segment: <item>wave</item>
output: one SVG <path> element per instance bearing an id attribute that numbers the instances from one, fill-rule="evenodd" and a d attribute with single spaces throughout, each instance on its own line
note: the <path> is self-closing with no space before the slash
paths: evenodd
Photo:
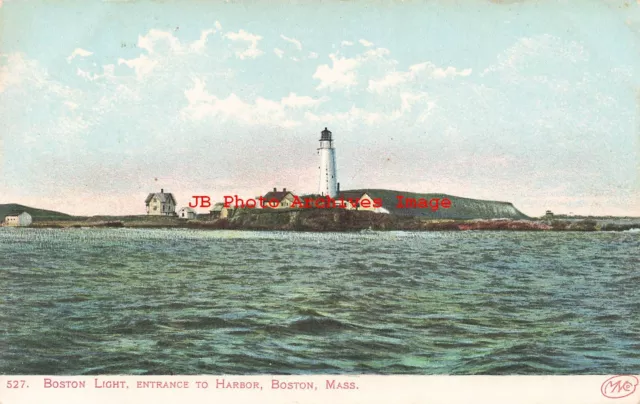
<path id="1" fill-rule="evenodd" d="M 289 324 L 287 328 L 298 332 L 314 334 L 332 332 L 356 328 L 352 325 L 335 319 L 324 317 L 309 316 L 304 318 L 296 320 Z"/>

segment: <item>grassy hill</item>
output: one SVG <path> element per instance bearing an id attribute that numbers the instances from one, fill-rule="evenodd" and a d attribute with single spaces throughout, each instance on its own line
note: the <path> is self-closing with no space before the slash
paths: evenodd
<path id="1" fill-rule="evenodd" d="M 34 222 L 38 221 L 55 220 L 76 220 L 79 218 L 61 212 L 39 209 L 17 204 L 0 204 L 0 221 L 2 221 L 6 215 L 15 212 L 26 212 L 30 214 Z"/>
<path id="2" fill-rule="evenodd" d="M 512 203 L 508 202 L 482 200 L 459 197 L 451 195 L 435 193 L 418 193 L 380 189 L 358 189 L 344 192 L 366 192 L 373 198 L 381 198 L 383 202 L 383 207 L 394 214 L 402 216 L 414 216 L 426 218 L 441 219 L 491 219 L 498 218 L 521 219 L 528 219 L 528 216 L 524 214 L 514 207 Z M 428 208 L 398 208 L 398 195 L 408 198 L 440 199 L 447 198 L 451 201 L 451 207 L 447 209 L 439 208 L 436 212 Z"/>
<path id="3" fill-rule="evenodd" d="M 447 219 L 460 220 L 483 219 L 497 219 L 501 218 L 518 220 L 532 219 L 514 207 L 510 202 L 484 200 L 466 198 L 440 193 L 419 193 L 380 189 L 356 189 L 340 191 L 347 193 L 366 193 L 373 198 L 380 198 L 383 202 L 383 208 L 387 209 L 390 213 L 399 216 L 415 217 L 429 219 Z M 398 208 L 398 196 L 403 196 L 405 201 L 409 198 L 430 200 L 434 198 L 442 199 L 447 197 L 451 202 L 451 207 L 447 209 L 440 207 L 435 211 L 429 208 Z M 315 194 L 299 195 L 302 200 L 308 197 L 312 199 L 321 197 Z"/>

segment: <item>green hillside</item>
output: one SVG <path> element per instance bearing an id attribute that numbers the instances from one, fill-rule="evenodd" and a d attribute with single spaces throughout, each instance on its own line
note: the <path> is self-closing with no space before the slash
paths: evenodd
<path id="1" fill-rule="evenodd" d="M 381 198 L 383 202 L 383 207 L 394 214 L 404 216 L 414 216 L 437 219 L 491 219 L 498 218 L 521 219 L 527 219 L 527 216 L 514 207 L 512 203 L 508 202 L 481 200 L 459 197 L 451 195 L 435 193 L 418 193 L 378 189 L 357 189 L 343 192 L 366 192 L 373 198 Z M 447 197 L 451 202 L 451 207 L 447 209 L 439 208 L 436 212 L 428 208 L 398 208 L 398 195 L 408 198 L 423 198 L 428 200 L 434 198 L 442 199 Z"/>
<path id="2" fill-rule="evenodd" d="M 25 212 L 29 213 L 32 217 L 33 221 L 60 220 L 73 220 L 78 218 L 64 213 L 53 211 L 34 208 L 18 204 L 0 204 L 0 221 L 2 221 L 6 215 L 15 212 Z"/>

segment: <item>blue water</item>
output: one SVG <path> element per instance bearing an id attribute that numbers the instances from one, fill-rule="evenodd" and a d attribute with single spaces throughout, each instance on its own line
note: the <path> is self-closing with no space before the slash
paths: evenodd
<path id="1" fill-rule="evenodd" d="M 5 229 L 0 229 L 0 374 L 275 374 L 587 374 L 640 373 L 640 233 L 460 232 L 338 234 L 130 229 Z"/>

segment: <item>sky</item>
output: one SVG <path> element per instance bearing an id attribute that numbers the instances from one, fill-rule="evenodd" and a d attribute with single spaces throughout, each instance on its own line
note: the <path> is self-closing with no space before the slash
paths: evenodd
<path id="1" fill-rule="evenodd" d="M 377 188 L 432 193 L 510 202 L 527 215 L 540 216 L 546 211 L 590 215 L 640 215 L 640 136 L 638 115 L 640 98 L 640 4 L 632 0 L 528 1 L 277 1 L 52 1 L 0 0 L 0 203 L 15 203 L 80 215 L 115 214 L 145 214 L 145 195 L 162 189 L 175 195 L 179 207 L 188 205 L 192 195 L 206 195 L 219 202 L 225 194 L 250 198 L 283 186 L 299 194 L 317 191 L 319 134 L 326 126 L 333 132 L 340 189 Z"/>

